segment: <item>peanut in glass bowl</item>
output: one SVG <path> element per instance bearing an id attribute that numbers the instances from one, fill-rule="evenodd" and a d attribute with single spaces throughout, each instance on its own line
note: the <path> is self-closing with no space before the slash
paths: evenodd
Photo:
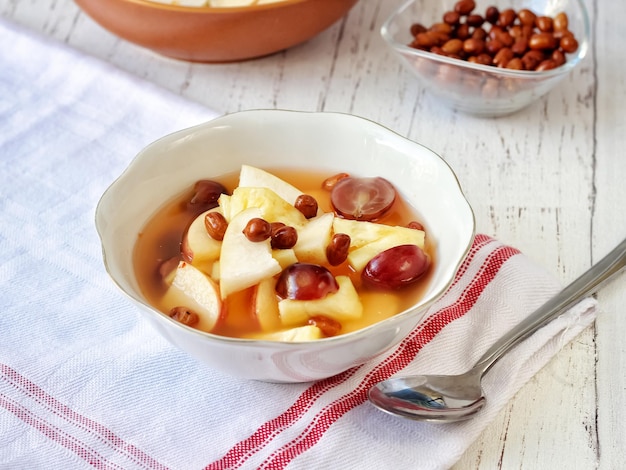
<path id="1" fill-rule="evenodd" d="M 306 382 L 330 377 L 367 361 L 396 345 L 410 333 L 422 320 L 428 309 L 448 288 L 472 243 L 475 227 L 473 212 L 462 191 L 455 174 L 443 159 L 430 150 L 366 119 L 340 113 L 314 113 L 274 110 L 250 110 L 227 115 L 194 127 L 163 137 L 140 152 L 124 172 L 104 193 L 96 209 L 96 227 L 101 240 L 105 267 L 113 281 L 157 332 L 188 354 L 227 374 L 244 378 L 275 382 Z M 139 285 L 132 256 L 138 235 L 155 212 L 202 178 L 213 179 L 238 171 L 243 163 L 259 167 L 318 171 L 331 175 L 348 170 L 351 174 L 361 176 L 381 176 L 392 182 L 404 201 L 415 209 L 434 243 L 434 261 L 428 282 L 419 299 L 402 312 L 364 328 L 336 336 L 310 341 L 292 342 L 234 338 L 201 331 L 178 322 L 149 303 Z"/>
<path id="2" fill-rule="evenodd" d="M 484 2 L 477 0 L 475 12 L 484 15 L 487 7 L 494 5 L 501 11 L 508 8 L 516 10 L 528 9 L 539 15 L 555 16 L 564 11 L 569 18 L 569 29 L 578 41 L 578 49 L 573 53 L 567 55 L 565 64 L 551 70 L 539 71 L 513 70 L 474 63 L 410 47 L 412 41 L 411 26 L 417 22 L 427 27 L 442 20 L 444 13 L 454 9 L 457 0 L 444 0 L 440 2 L 430 2 L 423 0 L 409 0 L 392 13 L 382 26 L 380 32 L 382 37 L 394 53 L 429 93 L 450 108 L 469 114 L 485 117 L 495 117 L 513 113 L 526 107 L 550 91 L 570 73 L 585 58 L 589 45 L 590 25 L 587 11 L 582 0 L 491 0 Z"/>

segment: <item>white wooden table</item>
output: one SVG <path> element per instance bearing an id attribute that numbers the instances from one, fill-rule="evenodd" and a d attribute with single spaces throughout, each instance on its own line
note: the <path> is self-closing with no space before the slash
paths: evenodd
<path id="1" fill-rule="evenodd" d="M 267 58 L 235 64 L 194 64 L 166 59 L 114 37 L 83 14 L 71 0 L 0 0 L 0 15 L 109 62 L 222 113 L 255 108 L 282 108 L 312 111 L 340 111 L 367 117 L 427 146 L 443 156 L 455 170 L 476 213 L 478 230 L 516 247 L 568 283 L 626 237 L 626 112 L 626 88 L 623 20 L 626 16 L 626 3 L 586 0 L 592 23 L 591 49 L 583 64 L 559 87 L 534 105 L 514 115 L 497 119 L 481 119 L 453 113 L 429 97 L 386 49 L 378 33 L 382 21 L 401 0 L 361 0 L 345 19 L 306 44 Z M 487 468 L 621 469 L 626 461 L 626 279 L 624 273 L 597 295 L 602 309 L 596 324 L 578 337 L 524 387 L 456 465 L 454 469 Z"/>

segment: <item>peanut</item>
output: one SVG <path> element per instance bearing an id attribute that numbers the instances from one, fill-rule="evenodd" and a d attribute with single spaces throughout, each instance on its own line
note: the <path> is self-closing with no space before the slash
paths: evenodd
<path id="1" fill-rule="evenodd" d="M 322 188 L 325 190 L 330 191 L 337 183 L 339 181 L 342 179 L 349 177 L 349 173 L 338 173 L 324 180 L 322 184 Z"/>
<path id="2" fill-rule="evenodd" d="M 271 247 L 274 249 L 285 249 L 292 248 L 297 242 L 298 237 L 296 229 L 293 227 L 285 225 L 285 226 L 278 228 L 276 231 L 272 232 L 271 239 Z"/>
<path id="3" fill-rule="evenodd" d="M 309 318 L 307 324 L 317 326 L 322 332 L 323 335 L 327 337 L 335 336 L 341 331 L 342 325 L 336 320 L 332 318 L 322 315 L 316 315 Z"/>
<path id="4" fill-rule="evenodd" d="M 271 237 L 272 229 L 270 223 L 265 220 L 261 218 L 251 218 L 248 222 L 244 228 L 243 233 L 247 239 L 253 242 L 260 242 L 266 240 Z"/>
<path id="5" fill-rule="evenodd" d="M 228 225 L 228 223 L 223 215 L 219 212 L 210 212 L 205 215 L 204 222 L 205 228 L 209 236 L 214 239 L 218 241 L 222 241 L 226 230 Z"/>
<path id="6" fill-rule="evenodd" d="M 304 215 L 306 219 L 309 219 L 316 216 L 318 211 L 318 203 L 314 197 L 306 194 L 301 194 L 303 195 L 298 196 L 293 206 L 300 211 Z"/>
<path id="7" fill-rule="evenodd" d="M 442 21 L 427 27 L 417 23 L 410 27 L 414 39 L 409 46 L 437 54 L 485 65 L 513 68 L 519 70 L 537 70 L 541 63 L 548 61 L 541 66 L 541 70 L 565 64 L 566 54 L 575 53 L 579 46 L 578 42 L 569 28 L 568 16 L 564 11 L 553 16 L 539 15 L 526 8 L 517 11 L 511 7 L 500 11 L 496 6 L 491 6 L 486 9 L 484 16 L 475 12 L 476 4 L 474 0 L 458 0 L 452 9 L 443 14 Z M 536 50 L 541 53 L 541 57 L 528 53 Z M 484 55 L 491 56 L 488 61 Z"/>
<path id="8" fill-rule="evenodd" d="M 184 306 L 178 306 L 172 308 L 169 313 L 169 316 L 175 320 L 185 325 L 189 326 L 193 326 L 198 323 L 199 319 L 198 315 L 190 309 Z"/>
<path id="9" fill-rule="evenodd" d="M 328 261 L 331 266 L 337 266 L 343 263 L 348 257 L 351 240 L 349 235 L 342 233 L 335 233 L 331 239 L 330 243 L 327 248 L 326 253 Z"/>

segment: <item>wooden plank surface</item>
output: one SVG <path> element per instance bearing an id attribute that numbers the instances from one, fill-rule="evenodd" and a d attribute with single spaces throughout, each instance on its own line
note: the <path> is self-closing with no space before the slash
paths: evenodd
<path id="1" fill-rule="evenodd" d="M 482 119 L 451 112 L 431 98 L 389 52 L 378 33 L 381 24 L 400 0 L 361 0 L 347 17 L 314 39 L 285 52 L 258 60 L 229 64 L 193 64 L 163 58 L 112 36 L 79 11 L 71 0 L 0 0 L 0 16 L 109 62 L 118 67 L 223 113 L 256 108 L 275 108 L 353 113 L 380 123 L 433 149 L 451 164 L 475 210 L 478 230 L 516 247 L 567 283 L 604 255 L 626 235 L 626 112 L 626 81 L 623 70 L 623 21 L 626 15 L 626 3 L 585 0 L 592 19 L 592 45 L 586 60 L 558 88 L 530 107 L 514 115 L 497 119 Z M 518 468 L 617 469 L 626 462 L 626 397 L 626 275 L 622 275 L 598 295 L 602 310 L 597 323 L 572 342 L 523 388 L 456 465 L 455 470 L 474 468 Z"/>

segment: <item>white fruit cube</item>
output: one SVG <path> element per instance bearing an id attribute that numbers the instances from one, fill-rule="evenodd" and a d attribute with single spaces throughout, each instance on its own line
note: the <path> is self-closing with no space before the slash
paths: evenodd
<path id="1" fill-rule="evenodd" d="M 293 249 L 299 261 L 318 264 L 323 264 L 327 263 L 326 250 L 331 240 L 334 215 L 331 213 L 326 213 L 310 219 L 304 226 L 298 229 L 298 240 Z"/>
<path id="2" fill-rule="evenodd" d="M 338 276 L 335 278 L 340 288 L 335 292 L 327 295 L 321 299 L 309 300 L 302 300 L 284 299 L 279 301 L 278 307 L 282 323 L 286 326 L 296 325 L 305 323 L 309 317 L 317 315 L 323 315 L 335 319 L 339 321 L 353 319 L 361 317 L 363 311 L 363 307 L 359 298 L 357 291 L 348 276 Z"/>
<path id="3" fill-rule="evenodd" d="M 222 213 L 225 218 L 228 222 L 232 219 L 230 207 L 231 196 L 226 194 L 221 194 L 219 198 L 218 199 L 218 203 Z"/>
<path id="4" fill-rule="evenodd" d="M 219 283 L 220 279 L 220 261 L 218 260 L 213 263 L 212 262 L 211 270 L 210 272 L 206 271 L 205 272 L 215 281 Z"/>
<path id="5" fill-rule="evenodd" d="M 298 257 L 293 249 L 272 249 L 272 255 L 277 261 L 280 265 L 282 269 L 284 269 L 289 266 L 299 261 Z"/>
<path id="6" fill-rule="evenodd" d="M 198 269 L 210 277 L 216 282 L 219 280 L 214 275 L 215 270 L 215 266 L 219 261 L 197 261 L 191 263 L 194 267 Z"/>
<path id="7" fill-rule="evenodd" d="M 257 208 L 250 208 L 241 212 L 232 219 L 228 226 L 223 239 L 219 265 L 220 269 L 220 289 L 222 298 L 226 298 L 230 294 L 258 284 L 262 280 L 278 274 L 282 269 L 280 265 L 273 257 L 270 239 L 258 242 L 252 242 L 244 235 L 243 230 L 250 219 L 261 216 L 261 210 Z"/>

